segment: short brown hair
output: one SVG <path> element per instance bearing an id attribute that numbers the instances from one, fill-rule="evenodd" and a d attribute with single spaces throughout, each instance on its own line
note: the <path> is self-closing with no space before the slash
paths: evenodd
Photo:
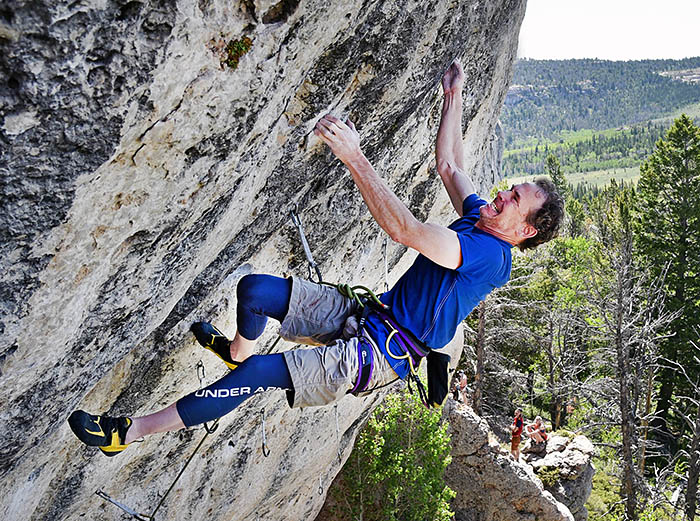
<path id="1" fill-rule="evenodd" d="M 543 192 L 545 199 L 541 207 L 536 211 L 531 212 L 527 218 L 527 223 L 531 225 L 537 230 L 537 234 L 522 241 L 517 247 L 522 251 L 536 247 L 558 236 L 559 228 L 564 216 L 564 200 L 550 179 L 546 177 L 539 177 L 533 183 Z"/>

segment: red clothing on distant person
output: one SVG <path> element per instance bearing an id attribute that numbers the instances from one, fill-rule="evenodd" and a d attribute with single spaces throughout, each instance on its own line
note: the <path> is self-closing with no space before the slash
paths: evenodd
<path id="1" fill-rule="evenodd" d="M 515 417 L 513 421 L 512 428 L 512 435 L 520 437 L 522 433 L 523 429 L 523 421 L 522 417 Z"/>

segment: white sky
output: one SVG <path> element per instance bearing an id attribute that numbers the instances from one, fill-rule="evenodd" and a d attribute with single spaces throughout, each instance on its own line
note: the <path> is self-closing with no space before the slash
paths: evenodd
<path id="1" fill-rule="evenodd" d="M 542 59 L 596 58 L 614 60 L 634 60 L 650 58 L 682 58 L 700 55 L 700 0 L 527 0 L 527 10 L 521 30 L 518 57 Z"/>

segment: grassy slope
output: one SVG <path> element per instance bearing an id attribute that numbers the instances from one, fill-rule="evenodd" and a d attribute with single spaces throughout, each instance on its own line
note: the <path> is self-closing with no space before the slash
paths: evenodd
<path id="1" fill-rule="evenodd" d="M 636 183 L 640 175 L 639 166 L 625 168 L 602 169 L 583 173 L 574 173 L 566 174 L 567 180 L 574 186 L 583 182 L 600 187 L 606 185 L 613 179 Z M 558 139 L 547 142 L 551 148 L 558 146 L 562 140 L 566 143 L 573 143 L 589 139 L 594 134 L 598 136 L 611 136 L 620 131 L 619 129 L 608 129 L 601 131 L 595 131 L 587 129 L 575 131 L 562 131 Z M 662 123 L 670 126 L 673 120 L 684 114 L 696 120 L 700 120 L 700 103 L 695 103 L 653 120 L 656 123 Z M 504 151 L 504 158 L 511 154 L 526 150 L 534 150 L 535 146 L 543 147 L 546 141 L 533 139 L 525 142 L 519 143 L 517 148 Z M 530 175 L 528 176 L 508 177 L 506 182 L 515 184 L 532 180 L 536 176 Z"/>

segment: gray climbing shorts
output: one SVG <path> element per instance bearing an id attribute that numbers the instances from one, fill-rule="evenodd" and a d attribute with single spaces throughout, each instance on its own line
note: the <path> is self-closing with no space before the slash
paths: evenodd
<path id="1" fill-rule="evenodd" d="M 313 283 L 302 279 L 294 278 L 288 312 L 281 326 L 280 335 L 287 341 L 319 346 L 311 349 L 297 349 L 283 353 L 295 390 L 290 395 L 290 406 L 295 407 L 319 406 L 328 404 L 340 399 L 353 389 L 358 376 L 359 360 L 356 320 L 357 308 L 354 301 L 342 295 L 333 287 Z M 363 396 L 397 379 L 398 377 L 372 339 L 368 337 L 374 356 L 374 368 L 366 391 L 359 395 Z"/>

